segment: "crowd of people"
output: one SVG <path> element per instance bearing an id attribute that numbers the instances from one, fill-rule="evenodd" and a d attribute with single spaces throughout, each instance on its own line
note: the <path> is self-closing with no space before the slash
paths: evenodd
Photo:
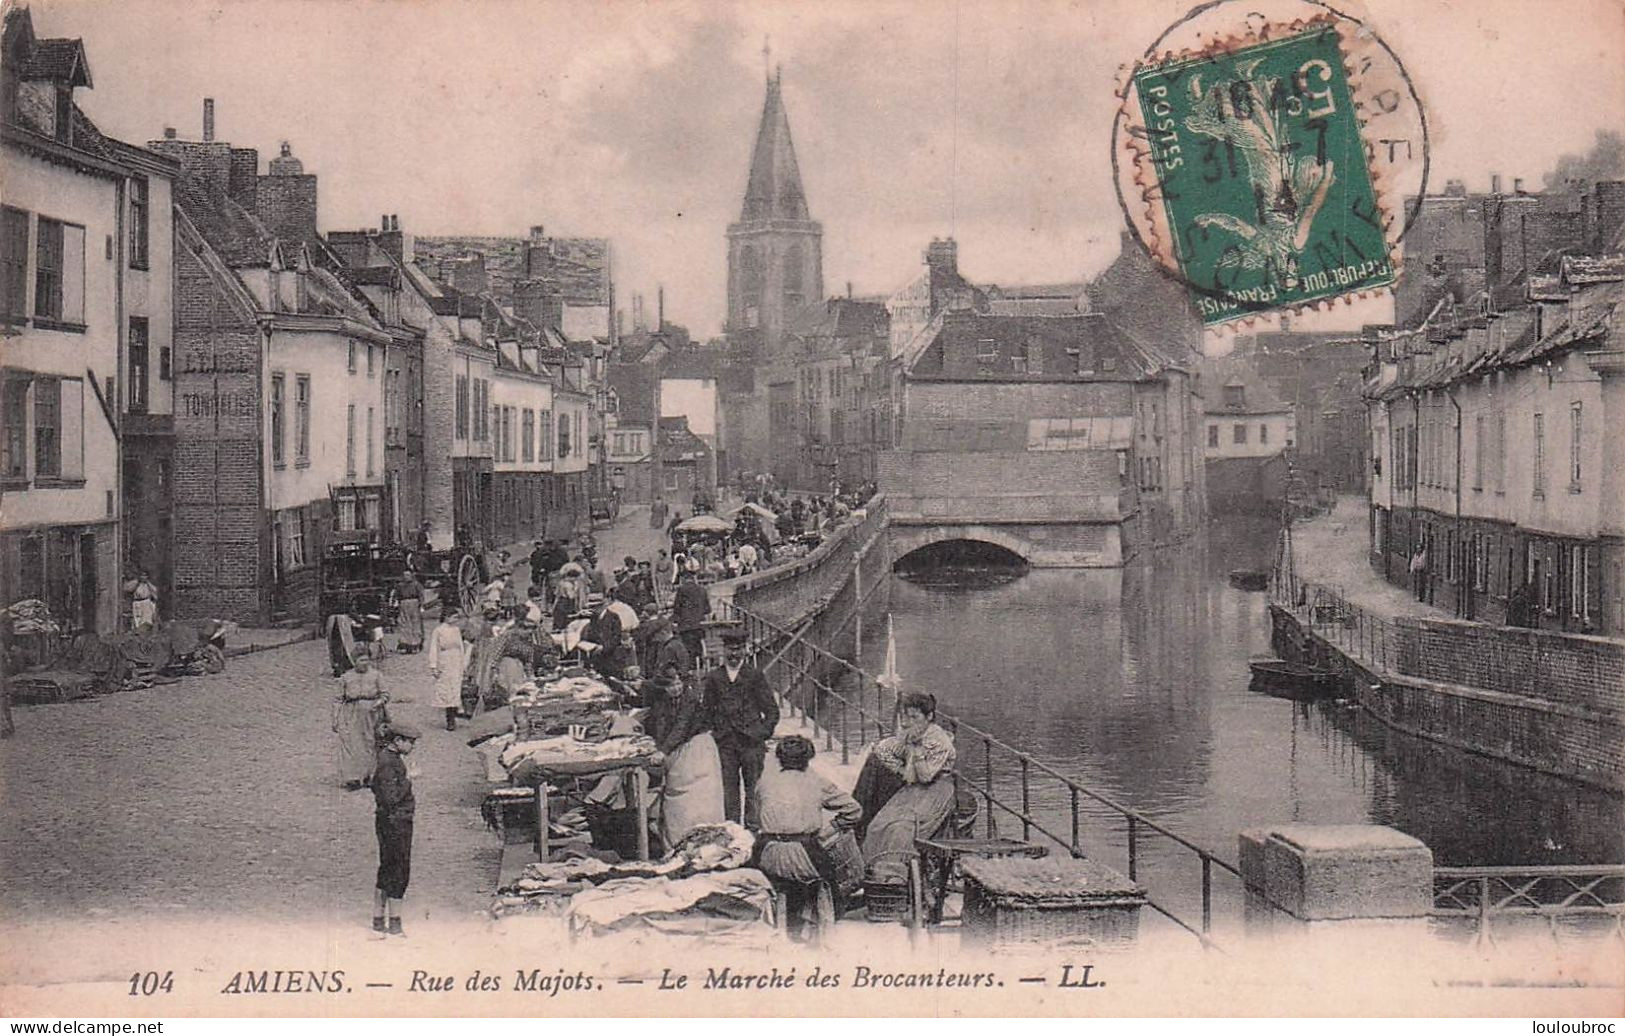
<path id="1" fill-rule="evenodd" d="M 686 571 L 705 583 L 746 575 L 804 555 L 861 508 L 877 492 L 873 482 L 821 496 L 783 494 L 767 486 L 748 486 L 741 505 L 731 514 L 731 522 L 700 511 L 686 518 L 680 510 L 668 511 L 663 501 L 658 500 L 650 515 L 669 515 L 663 523 L 671 546 L 660 554 L 660 571 L 674 587 Z M 697 517 L 715 519 L 695 523 Z"/>
<path id="2" fill-rule="evenodd" d="M 934 832 L 948 822 L 954 807 L 953 739 L 935 723 L 935 701 L 927 694 L 901 696 L 898 734 L 874 746 L 852 790 L 841 789 L 809 768 L 817 748 L 799 735 L 775 739 L 780 706 L 763 673 L 749 661 L 749 644 L 742 628 L 723 630 L 721 659 L 707 659 L 706 633 L 712 604 L 700 570 L 679 564 L 673 589 L 651 561 L 628 556 L 608 575 L 600 569 L 590 545 L 540 539 L 526 559 L 531 579 L 523 590 L 505 554 L 471 614 L 446 601 L 432 629 L 424 633 L 423 588 L 408 571 L 397 591 L 403 606 L 396 632 L 401 652 L 424 652 L 430 679 L 429 704 L 441 711 L 449 731 L 463 718 L 506 703 L 521 687 L 572 664 L 585 665 L 642 712 L 642 728 L 665 758 L 657 832 L 668 847 L 699 825 L 733 820 L 757 833 L 756 865 L 790 898 L 793 932 L 822 885 L 837 912 L 871 886 L 901 886 L 917 833 Z M 372 788 L 377 804 L 380 857 L 373 927 L 386 934 L 400 931 L 399 904 L 409 870 L 412 797 L 409 771 L 402 763 L 422 732 L 389 716 L 390 688 L 376 661 L 382 644 L 359 636 L 342 615 L 328 623 L 330 658 L 338 683 L 332 724 L 339 741 L 339 777 L 346 789 Z M 832 499 L 810 504 L 766 495 L 797 528 L 846 516 L 859 501 Z M 761 535 L 761 514 L 746 510 L 755 527 L 746 531 Z M 733 545 L 735 553 L 758 542 L 748 534 Z M 766 765 L 770 743 L 777 766 Z"/>

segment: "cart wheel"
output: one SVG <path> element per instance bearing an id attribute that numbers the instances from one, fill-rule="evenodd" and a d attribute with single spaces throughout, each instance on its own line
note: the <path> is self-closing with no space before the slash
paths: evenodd
<path id="1" fill-rule="evenodd" d="M 457 578 L 457 596 L 465 613 L 473 613 L 478 602 L 480 589 L 476 560 L 472 554 L 465 554 L 458 563 Z"/>

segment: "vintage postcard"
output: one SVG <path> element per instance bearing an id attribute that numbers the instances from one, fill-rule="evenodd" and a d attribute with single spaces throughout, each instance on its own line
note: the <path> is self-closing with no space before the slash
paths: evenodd
<path id="1" fill-rule="evenodd" d="M 1625 421 L 1625 7 L 1617 0 L 916 0 L 780 2 L 5 0 L 0 47 L 0 1014 L 15 1018 L 626 1016 L 1607 1016 L 1625 1009 L 1625 489 L 1616 455 Z"/>

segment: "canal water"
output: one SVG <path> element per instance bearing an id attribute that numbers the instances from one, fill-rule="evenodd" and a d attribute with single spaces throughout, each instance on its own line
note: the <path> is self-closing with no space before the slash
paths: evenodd
<path id="1" fill-rule="evenodd" d="M 1441 866 L 1625 862 L 1625 804 L 1618 797 L 1394 732 L 1350 704 L 1285 701 L 1250 690 L 1249 656 L 1271 654 L 1267 594 L 1238 590 L 1226 578 L 1232 568 L 1269 568 L 1278 526 L 1266 520 L 1231 519 L 1211 524 L 1203 540 L 1177 550 L 1159 551 L 1123 570 L 1030 570 L 1020 574 L 953 567 L 893 576 L 885 605 L 894 622 L 899 670 L 907 688 L 934 692 L 942 709 L 1042 761 L 1068 777 L 1134 809 L 1233 865 L 1240 830 L 1283 822 L 1386 824 L 1428 843 Z M 1138 873 L 1155 898 L 1188 919 L 1200 917 L 1200 858 L 1154 833 L 1140 842 Z M 1078 838 L 1085 853 L 1123 871 L 1127 867 L 1126 822 L 1084 797 Z M 1029 813 L 1065 842 L 1071 838 L 1071 792 L 1033 770 Z M 1002 802 L 1021 805 L 1020 763 L 995 747 L 992 756 L 992 785 Z M 866 620 L 863 668 L 879 674 L 885 661 L 885 614 L 871 610 Z M 979 784 L 987 777 L 984 745 L 967 732 L 958 737 L 960 771 Z M 1240 885 L 1215 867 L 1216 921 L 1240 915 Z M 999 835 L 1022 837 L 1022 821 L 1000 814 Z"/>

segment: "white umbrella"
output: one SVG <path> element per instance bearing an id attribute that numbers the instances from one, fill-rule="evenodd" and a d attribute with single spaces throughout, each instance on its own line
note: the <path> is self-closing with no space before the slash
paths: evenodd
<path id="1" fill-rule="evenodd" d="M 769 522 L 777 522 L 777 514 L 759 504 L 748 502 L 731 512 L 731 516 L 736 516 L 743 512 L 750 511 Z"/>
<path id="2" fill-rule="evenodd" d="M 703 514 L 687 518 L 677 526 L 677 531 L 688 532 L 717 533 L 726 533 L 731 531 L 733 527 L 730 523 L 713 515 Z"/>

